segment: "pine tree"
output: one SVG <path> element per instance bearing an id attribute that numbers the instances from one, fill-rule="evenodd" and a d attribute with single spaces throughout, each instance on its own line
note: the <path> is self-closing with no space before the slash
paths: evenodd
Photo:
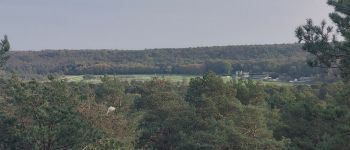
<path id="1" fill-rule="evenodd" d="M 8 53 L 10 49 L 10 44 L 6 35 L 5 35 L 3 40 L 1 40 L 0 45 L 0 68 L 2 68 L 5 64 L 9 57 Z"/>
<path id="2" fill-rule="evenodd" d="M 9 97 L 8 102 L 15 108 L 13 116 L 16 118 L 18 131 L 22 138 L 24 138 L 25 143 L 29 143 L 25 149 L 41 149 L 45 150 L 60 149 L 81 149 L 86 145 L 100 138 L 101 134 L 98 130 L 92 128 L 87 122 L 83 120 L 77 110 L 77 108 L 79 101 L 79 96 L 74 91 L 66 82 L 53 80 L 47 83 L 40 83 L 36 81 L 31 81 L 27 83 L 14 79 L 9 82 L 7 93 Z"/>
<path id="3" fill-rule="evenodd" d="M 350 0 L 329 0 L 328 3 L 329 5 L 334 7 L 336 11 L 329 15 L 330 19 L 336 24 L 337 28 L 335 31 L 333 26 L 328 26 L 324 20 L 320 25 L 315 25 L 311 19 L 308 19 L 306 25 L 301 26 L 296 29 L 296 36 L 299 40 L 299 42 L 303 42 L 303 49 L 311 54 L 315 57 L 308 62 L 310 66 L 318 67 L 335 68 L 339 70 L 341 75 L 346 81 L 350 80 Z M 344 41 L 337 40 L 336 35 L 338 32 L 344 39 Z"/>

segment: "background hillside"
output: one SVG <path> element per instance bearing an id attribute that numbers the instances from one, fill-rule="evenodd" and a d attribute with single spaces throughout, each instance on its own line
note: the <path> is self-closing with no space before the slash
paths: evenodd
<path id="1" fill-rule="evenodd" d="M 54 50 L 32 51 L 15 51 L 11 53 L 11 57 L 6 68 L 11 68 L 11 71 L 21 74 L 42 74 L 42 75 L 54 73 L 69 75 L 92 74 L 163 74 L 190 74 L 195 75 L 202 74 L 207 71 L 211 70 L 218 74 L 227 75 L 235 72 L 241 70 L 255 74 L 261 74 L 268 73 L 288 76 L 292 78 L 296 78 L 304 76 L 313 76 L 325 72 L 322 70 L 308 67 L 305 62 L 307 55 L 298 44 L 282 44 L 278 45 L 262 45 L 230 46 L 202 47 L 194 48 L 166 49 L 130 50 Z"/>

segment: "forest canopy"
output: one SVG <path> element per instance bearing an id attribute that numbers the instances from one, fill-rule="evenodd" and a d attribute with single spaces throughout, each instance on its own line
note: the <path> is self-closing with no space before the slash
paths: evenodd
<path id="1" fill-rule="evenodd" d="M 350 146 L 350 86 L 349 82 L 350 18 L 350 2 L 346 0 L 330 0 L 329 4 L 335 7 L 336 12 L 330 15 L 345 38 L 344 41 L 330 40 L 331 27 L 327 28 L 325 22 L 318 26 L 309 19 L 306 25 L 297 28 L 296 35 L 302 44 L 262 45 L 210 47 L 175 49 L 159 49 L 131 51 L 121 50 L 79 50 L 73 51 L 65 50 L 23 51 L 9 52 L 10 44 L 6 35 L 0 44 L 0 66 L 4 66 L 9 76 L 5 77 L 0 74 L 0 150 L 20 149 L 37 150 L 81 149 L 85 150 L 126 149 L 171 149 L 210 150 L 215 149 L 232 150 L 347 150 Z M 313 76 L 323 73 L 327 69 L 336 69 L 344 80 L 332 83 L 306 84 L 283 84 L 267 83 L 247 78 L 223 79 L 221 75 L 230 75 L 235 71 L 247 71 L 258 74 L 270 73 L 292 77 Z M 156 76 L 148 81 L 128 80 L 122 81 L 116 76 L 99 76 L 101 82 L 92 83 L 86 82 L 68 82 L 64 79 L 55 77 L 53 74 L 133 74 L 144 73 L 179 74 L 202 74 L 193 78 L 188 82 L 172 82 Z M 48 75 L 46 80 L 24 80 L 18 75 L 35 74 Z M 307 58 L 310 65 L 317 68 L 307 67 Z"/>
<path id="2" fill-rule="evenodd" d="M 51 73 L 70 75 L 93 74 L 97 75 L 108 74 L 185 74 L 200 75 L 208 71 L 212 71 L 218 74 L 225 75 L 230 75 L 235 73 L 235 71 L 245 71 L 253 74 L 274 73 L 287 75 L 294 79 L 305 76 L 312 76 L 324 73 L 325 69 L 309 68 L 305 62 L 308 54 L 301 50 L 301 46 L 297 44 L 281 44 L 279 45 L 257 45 L 235 46 L 202 47 L 194 48 L 166 49 L 128 50 L 54 50 L 32 51 L 13 51 L 7 66 L 7 70 L 20 74 L 53 74 Z"/>

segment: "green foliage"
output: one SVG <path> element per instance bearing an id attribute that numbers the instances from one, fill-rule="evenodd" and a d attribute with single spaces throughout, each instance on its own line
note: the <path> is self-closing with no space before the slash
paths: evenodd
<path id="1" fill-rule="evenodd" d="M 103 77 L 101 83 L 91 84 L 82 82 L 76 83 L 69 83 L 57 80 L 52 76 L 49 81 L 42 82 L 32 81 L 24 82 L 14 76 L 11 80 L 1 80 L 0 111 L 0 149 L 89 149 L 93 150 L 104 149 L 221 149 L 254 150 L 264 149 L 275 150 L 287 149 L 291 150 L 308 149 L 312 150 L 341 149 L 348 149 L 350 138 L 350 120 L 349 85 L 339 83 L 307 86 L 303 85 L 288 86 L 266 85 L 248 80 L 242 80 L 226 82 L 219 76 L 211 72 L 199 77 L 191 79 L 188 86 L 176 84 L 157 78 L 144 82 L 121 82 L 116 78 Z M 116 112 L 106 115 L 107 107 L 119 104 L 119 99 L 123 100 Z"/>
<path id="2" fill-rule="evenodd" d="M 240 149 L 249 150 L 253 149 L 257 150 L 261 149 L 278 150 L 286 149 L 288 144 L 289 144 L 289 140 L 287 139 L 281 139 L 280 141 L 276 140 L 273 136 L 273 131 L 269 129 L 268 124 L 268 119 L 266 115 L 267 110 L 263 108 L 250 105 L 248 106 L 243 106 L 241 110 L 237 115 L 236 120 L 236 125 L 239 132 L 240 141 L 239 143 Z"/>
<path id="3" fill-rule="evenodd" d="M 290 103 L 295 101 L 296 99 L 295 93 L 290 89 L 292 88 L 286 87 L 270 87 L 272 88 L 268 88 L 267 91 L 269 93 L 269 97 L 267 99 L 267 103 L 270 105 L 271 109 L 285 109 L 286 106 L 290 104 Z"/>
<path id="4" fill-rule="evenodd" d="M 11 61 L 9 61 L 7 69 L 23 75 L 34 74 L 41 74 L 43 75 L 55 73 L 70 75 L 78 75 L 89 74 L 93 75 L 116 74 L 174 74 L 201 75 L 210 70 L 218 74 L 225 75 L 229 75 L 237 71 L 243 70 L 255 74 L 262 74 L 268 72 L 274 73 L 292 78 L 292 79 L 304 76 L 311 76 L 324 73 L 324 70 L 315 68 L 310 69 L 304 61 L 307 57 L 306 53 L 302 51 L 299 44 L 281 44 L 279 45 L 262 45 L 230 46 L 205 47 L 191 48 L 139 50 L 138 51 L 110 50 L 78 50 L 72 51 L 66 50 L 28 51 L 17 51 L 11 52 Z"/>
<path id="5" fill-rule="evenodd" d="M 103 102 L 107 104 L 109 106 L 116 106 L 120 107 L 122 106 L 124 97 L 125 97 L 124 92 L 125 91 L 124 87 L 120 81 L 116 78 L 112 78 L 105 76 L 101 78 L 102 84 L 99 85 L 96 90 L 96 95 L 98 102 Z"/>
<path id="6" fill-rule="evenodd" d="M 205 63 L 206 69 L 205 67 L 206 71 L 212 71 L 218 74 L 230 75 L 232 71 L 232 64 L 230 62 L 226 61 L 209 61 Z"/>
<path id="7" fill-rule="evenodd" d="M 20 134 L 19 127 L 17 126 L 17 122 L 16 118 L 11 117 L 2 112 L 0 112 L 0 149 L 6 150 L 11 149 L 22 149 L 26 148 L 29 149 L 32 147 L 27 143 L 25 143 L 24 139 Z M 24 147 L 27 145 L 28 145 L 28 147 Z"/>
<path id="8" fill-rule="evenodd" d="M 9 57 L 8 53 L 10 49 L 10 44 L 6 35 L 5 35 L 3 40 L 1 40 L 0 45 L 0 68 L 2 68 L 5 64 Z"/>
<path id="9" fill-rule="evenodd" d="M 282 107 L 278 107 L 281 113 L 280 122 L 275 129 L 274 135 L 278 140 L 285 137 L 291 139 L 290 149 L 318 149 L 347 149 L 349 146 L 347 142 L 350 136 L 349 131 L 350 128 L 349 123 L 349 108 L 343 105 L 339 105 L 334 101 L 327 101 L 321 100 L 317 97 L 318 91 L 313 91 L 310 87 L 301 86 L 293 89 L 284 94 L 287 100 L 282 103 Z M 347 97 L 338 97 L 341 99 L 347 99 Z M 273 99 L 275 98 L 274 94 L 270 97 Z"/>
<path id="10" fill-rule="evenodd" d="M 112 138 L 107 138 L 109 139 L 100 140 L 95 143 L 90 144 L 83 148 L 85 150 L 106 150 L 119 149 L 123 149 L 123 143 L 122 143 L 117 140 Z"/>
<path id="11" fill-rule="evenodd" d="M 237 84 L 229 83 L 224 83 L 220 77 L 212 73 L 208 73 L 201 78 L 198 78 L 191 80 L 188 91 L 186 100 L 195 107 L 197 115 L 202 122 L 208 125 L 200 132 L 208 132 L 208 135 L 221 135 L 224 137 L 215 139 L 220 141 L 206 141 L 206 143 L 214 143 L 212 146 L 216 149 L 250 149 L 284 149 L 287 144 L 285 141 L 276 141 L 273 136 L 273 131 L 268 128 L 267 123 L 266 112 L 268 111 L 265 107 L 250 105 L 251 104 L 258 104 L 259 101 L 264 101 L 264 97 L 258 95 L 260 94 L 264 95 L 262 88 L 257 86 L 251 81 L 238 81 L 241 82 Z M 239 99 L 239 94 L 243 94 L 241 87 L 252 91 L 246 93 L 248 98 L 251 102 L 246 104 L 247 106 L 240 104 L 239 100 L 235 98 L 237 90 L 237 96 Z M 249 94 L 254 94 L 253 96 L 249 96 Z M 261 89 L 260 91 L 256 89 Z M 216 145 L 219 142 L 220 144 Z"/>
<path id="12" fill-rule="evenodd" d="M 264 92 L 262 84 L 258 82 L 259 83 L 254 83 L 254 81 L 252 80 L 247 80 L 241 79 L 234 83 L 234 85 L 237 89 L 237 98 L 240 100 L 242 104 L 247 105 L 251 104 L 252 105 L 256 105 L 263 104 L 266 96 L 265 92 Z"/>
<path id="13" fill-rule="evenodd" d="M 74 93 L 74 89 L 64 82 L 60 81 L 52 81 L 42 84 L 35 81 L 31 81 L 27 83 L 20 82 L 19 80 L 13 79 L 10 83 L 8 89 L 9 103 L 15 107 L 13 116 L 17 118 L 17 122 L 19 129 L 20 136 L 24 138 L 29 144 L 27 149 L 33 148 L 34 149 L 58 149 L 81 148 L 89 143 L 94 141 L 99 138 L 100 134 L 98 131 L 92 128 L 82 119 L 77 111 L 78 102 L 78 95 Z"/>
<path id="14" fill-rule="evenodd" d="M 296 35 L 300 42 L 304 42 L 302 48 L 313 55 L 315 57 L 308 62 L 312 66 L 333 68 L 337 68 L 340 72 L 342 77 L 346 80 L 350 79 L 350 30 L 350 10 L 350 2 L 347 0 L 329 0 L 328 4 L 334 7 L 336 11 L 329 15 L 331 20 L 336 24 L 337 28 L 337 32 L 341 34 L 345 41 L 338 41 L 336 38 L 333 27 L 327 26 L 325 21 L 322 22 L 320 26 L 314 25 L 311 19 L 308 19 L 306 25 L 301 26 L 296 29 Z"/>
<path id="15" fill-rule="evenodd" d="M 186 103 L 175 93 L 174 88 L 169 84 L 171 83 L 158 79 L 153 80 L 145 83 L 145 86 L 141 94 L 142 95 L 137 105 L 143 110 L 146 111 L 144 118 L 140 126 L 142 130 L 141 135 L 139 138 L 137 146 L 144 149 L 173 149 L 179 146 L 180 148 L 184 143 L 188 132 L 191 127 L 192 122 L 194 115 L 191 111 Z"/>

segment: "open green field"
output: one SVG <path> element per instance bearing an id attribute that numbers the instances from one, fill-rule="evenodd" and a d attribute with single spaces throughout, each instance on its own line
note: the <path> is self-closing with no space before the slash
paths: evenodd
<path id="1" fill-rule="evenodd" d="M 166 80 L 172 82 L 189 82 L 191 78 L 199 77 L 200 76 L 188 75 L 106 75 L 109 77 L 114 77 L 122 81 L 146 81 L 152 80 L 152 78 L 157 78 Z M 68 75 L 61 78 L 66 80 L 69 82 L 80 82 L 97 83 L 101 82 L 100 78 L 104 76 L 102 75 L 87 75 L 89 76 L 83 75 Z M 232 78 L 227 76 L 225 80 L 229 81 Z"/>
<path id="2" fill-rule="evenodd" d="M 120 80 L 121 81 L 129 81 L 127 82 L 134 81 L 143 81 L 141 82 L 152 80 L 152 78 L 157 78 L 166 80 L 172 82 L 177 83 L 184 83 L 188 84 L 191 79 L 196 77 L 200 77 L 201 76 L 191 75 L 157 75 L 153 74 L 153 75 L 148 74 L 145 74 L 141 75 L 106 75 L 109 77 L 114 77 Z M 101 82 L 100 78 L 104 76 L 102 75 L 69 75 L 61 77 L 61 78 L 69 82 L 76 82 L 95 83 L 99 83 Z M 289 86 L 294 85 L 293 83 L 277 81 L 270 81 L 256 80 L 254 81 L 259 81 L 265 84 L 273 84 L 283 86 Z M 226 82 L 231 81 L 233 77 L 229 76 L 222 76 L 222 79 Z"/>

